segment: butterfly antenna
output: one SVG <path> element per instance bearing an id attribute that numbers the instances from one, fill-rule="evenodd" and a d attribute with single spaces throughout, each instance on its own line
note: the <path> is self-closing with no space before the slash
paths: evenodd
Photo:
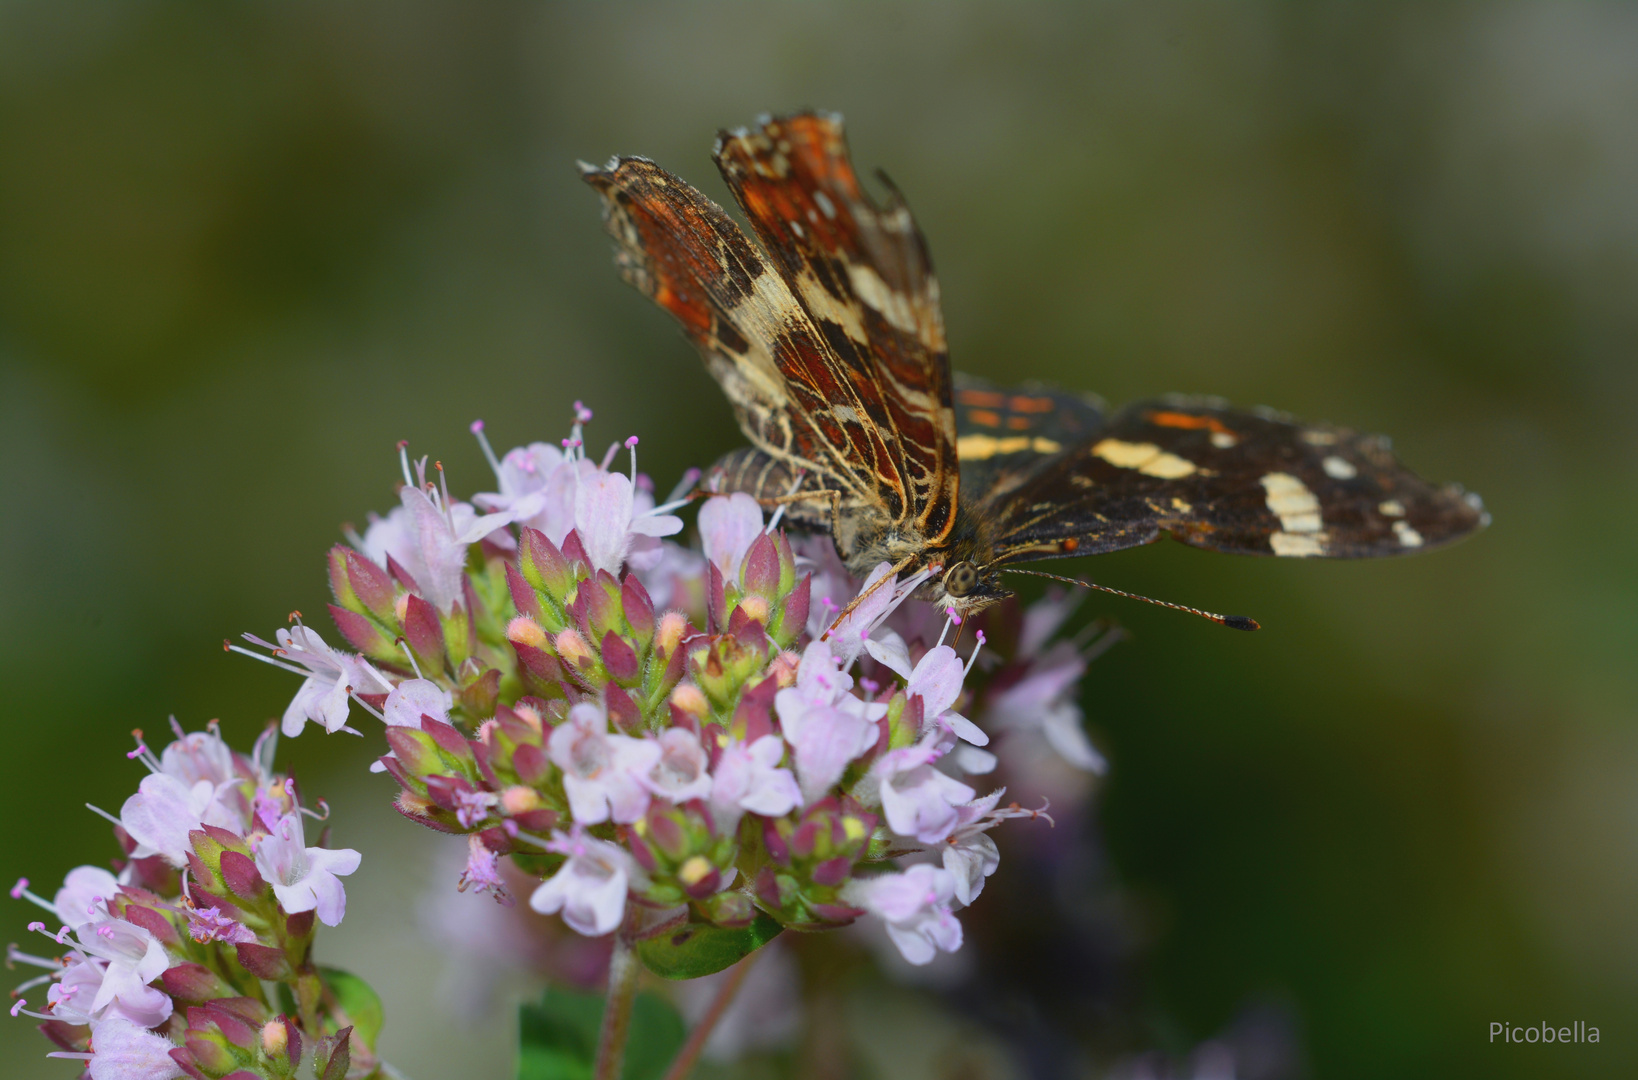
<path id="1" fill-rule="evenodd" d="M 1248 631 L 1261 629 L 1259 622 L 1247 616 L 1226 616 L 1174 603 L 1159 600 L 1110 587 L 1082 580 L 1039 571 L 1007 568 L 1003 572 L 1040 577 L 1067 584 L 1104 592 L 1195 615 L 1232 629 Z"/>

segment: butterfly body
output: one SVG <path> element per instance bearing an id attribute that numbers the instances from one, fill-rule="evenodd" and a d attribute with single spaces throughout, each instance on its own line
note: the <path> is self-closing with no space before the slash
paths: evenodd
<path id="1" fill-rule="evenodd" d="M 1369 557 L 1421 550 L 1459 539 L 1488 521 L 1477 499 L 1454 486 L 1435 488 L 1398 464 L 1384 439 L 1326 425 L 1303 424 L 1270 410 L 1238 410 L 1211 398 L 1160 398 L 1109 413 L 1096 398 L 1033 385 L 1009 389 L 951 373 L 935 277 L 923 238 L 896 190 L 880 205 L 857 183 L 837 116 L 804 112 L 719 136 L 713 155 L 756 239 L 690 185 L 641 158 L 615 158 L 606 168 L 581 167 L 600 194 L 622 276 L 677 318 L 732 404 L 749 446 L 726 455 L 707 476 L 710 491 L 745 491 L 802 527 L 830 532 L 849 571 L 862 578 L 883 561 L 904 573 L 933 569 L 917 595 L 968 612 L 1010 595 L 998 575 L 1008 564 L 1113 551 L 1169 536 L 1195 547 L 1282 557 Z"/>

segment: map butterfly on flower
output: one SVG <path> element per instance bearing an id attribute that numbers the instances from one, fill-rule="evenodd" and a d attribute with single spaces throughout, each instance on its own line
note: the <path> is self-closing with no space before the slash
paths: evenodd
<path id="1" fill-rule="evenodd" d="M 711 491 L 745 491 L 802 527 L 830 532 L 849 571 L 862 578 L 884 560 L 898 573 L 931 571 L 917 596 L 967 614 L 1011 595 L 998 575 L 1015 563 L 1108 552 L 1153 542 L 1162 536 L 1216 551 L 1289 557 L 1359 558 L 1421 551 L 1460 539 L 1488 523 L 1480 500 L 1456 486 L 1435 487 L 1397 463 L 1385 438 L 1298 420 L 1266 409 L 1239 410 L 1216 398 L 1164 397 L 1108 412 L 1096 398 L 1033 385 L 1007 389 L 951 372 L 936 280 L 925 241 L 895 187 L 880 204 L 862 188 L 852 166 L 838 115 L 802 112 L 719 135 L 712 156 L 754 232 L 754 239 L 697 189 L 641 157 L 616 157 L 603 169 L 582 164 L 583 177 L 599 192 L 621 275 L 676 318 L 725 392 L 750 446 L 725 455 L 708 475 Z M 1236 628 L 1256 628 L 1252 620 L 1199 613 Z"/>

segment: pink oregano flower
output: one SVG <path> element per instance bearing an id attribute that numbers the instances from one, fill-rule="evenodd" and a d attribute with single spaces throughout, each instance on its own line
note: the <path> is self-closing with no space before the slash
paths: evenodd
<path id="1" fill-rule="evenodd" d="M 46 1055 L 51 1058 L 83 1060 L 91 1080 L 178 1080 L 187 1076 L 170 1055 L 175 1045 L 168 1039 L 149 1031 L 145 1026 L 116 1016 L 91 1024 L 91 1053 L 56 1051 Z"/>
<path id="2" fill-rule="evenodd" d="M 158 773 L 145 777 L 139 785 L 139 791 L 125 801 L 118 821 L 138 845 L 131 855 L 137 859 L 159 854 L 175 868 L 185 866 L 192 843 L 189 833 L 208 824 L 236 831 L 244 828 L 240 814 L 224 805 L 220 797 L 238 781 L 217 785 L 203 778 L 190 786 L 170 775 Z"/>
<path id="3" fill-rule="evenodd" d="M 270 833 L 251 836 L 251 843 L 257 869 L 272 886 L 280 904 L 290 915 L 313 910 L 321 922 L 328 926 L 337 926 L 344 918 L 346 903 L 345 891 L 339 879 L 356 871 L 361 861 L 361 853 L 352 849 L 329 849 L 306 846 L 300 810 L 282 815 Z"/>
<path id="4" fill-rule="evenodd" d="M 778 691 L 774 703 L 786 739 L 791 745 L 803 801 L 816 802 L 839 780 L 849 763 L 871 750 L 878 740 L 877 721 L 888 712 L 886 703 L 867 703 L 850 693 L 854 681 L 840 666 L 827 641 L 815 640 L 805 649 L 799 665 L 795 685 Z"/>
<path id="5" fill-rule="evenodd" d="M 897 834 L 914 839 L 924 844 L 934 844 L 946 839 L 960 822 L 960 807 L 974 800 L 974 789 L 937 769 L 934 764 L 942 755 L 935 745 L 924 743 L 887 752 L 872 767 L 872 777 L 878 781 L 881 801 L 889 827 Z"/>
<path id="6" fill-rule="evenodd" d="M 571 928 L 586 936 L 599 936 L 616 930 L 623 917 L 629 883 L 638 872 L 634 859 L 623 847 L 577 831 L 571 835 L 556 831 L 546 848 L 569 856 L 556 874 L 538 887 L 530 897 L 529 904 L 532 909 L 543 914 L 561 913 L 564 920 Z"/>
<path id="7" fill-rule="evenodd" d="M 917 864 L 903 872 L 853 880 L 842 890 L 845 899 L 882 919 L 891 939 L 909 964 L 922 965 L 930 963 L 938 951 L 955 952 L 962 945 L 962 928 L 950 910 L 956 889 L 955 876 L 945 869 L 928 864 Z"/>
<path id="8" fill-rule="evenodd" d="M 697 521 L 705 557 L 718 568 L 726 582 L 737 582 L 743 561 L 751 545 L 763 530 L 762 510 L 754 498 L 742 492 L 736 492 L 730 495 L 710 498 L 700 508 Z"/>
<path id="9" fill-rule="evenodd" d="M 769 817 L 780 817 L 802 804 L 802 795 L 792 771 L 779 766 L 785 753 L 785 742 L 777 735 L 766 735 L 748 744 L 731 740 L 721 751 L 712 781 L 710 801 L 714 824 L 720 833 L 732 832 L 745 811 Z"/>
<path id="10" fill-rule="evenodd" d="M 575 822 L 589 825 L 611 820 L 617 823 L 634 823 L 646 810 L 651 797 L 641 778 L 657 765 L 662 752 L 658 742 L 609 733 L 607 714 L 597 703 L 583 702 L 572 706 L 565 721 L 554 729 L 548 740 L 549 757 L 563 772 L 563 783 Z"/>
<path id="11" fill-rule="evenodd" d="M 598 470 L 581 478 L 575 494 L 575 522 L 581 541 L 594 569 L 617 573 L 635 547 L 657 551 L 659 538 L 681 532 L 683 521 L 674 515 L 642 513 L 637 504 L 637 492 L 633 481 L 625 475 Z"/>

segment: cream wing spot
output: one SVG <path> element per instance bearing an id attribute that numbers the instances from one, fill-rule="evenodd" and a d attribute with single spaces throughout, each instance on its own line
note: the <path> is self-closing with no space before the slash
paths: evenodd
<path id="1" fill-rule="evenodd" d="M 1326 474 L 1334 479 L 1341 480 L 1352 479 L 1358 475 L 1358 469 L 1345 459 L 1335 455 L 1329 455 L 1323 459 L 1322 466 Z"/>
<path id="2" fill-rule="evenodd" d="M 1421 547 L 1424 542 L 1424 537 L 1405 520 L 1396 520 L 1393 524 L 1394 531 L 1402 546 L 1408 548 Z"/>
<path id="3" fill-rule="evenodd" d="M 880 313 L 891 326 L 907 334 L 917 334 L 920 325 L 911 299 L 891 288 L 872 267 L 860 264 L 849 264 L 847 268 L 853 291 L 860 301 Z"/>
<path id="4" fill-rule="evenodd" d="M 1315 429 L 1302 431 L 1301 437 L 1305 442 L 1315 446 L 1329 446 L 1336 444 L 1337 436 L 1332 432 Z"/>
<path id="5" fill-rule="evenodd" d="M 1238 440 L 1236 436 L 1229 432 L 1215 431 L 1210 434 L 1210 441 L 1213 446 L 1219 449 L 1228 449 L 1237 445 Z"/>
<path id="6" fill-rule="evenodd" d="M 1121 440 L 1105 438 L 1098 443 L 1090 450 L 1093 455 L 1116 467 L 1134 469 L 1140 468 L 1160 453 L 1159 447 L 1151 443 L 1129 443 Z"/>
<path id="7" fill-rule="evenodd" d="M 984 460 L 1002 454 L 1008 454 L 1028 450 L 1043 454 L 1055 453 L 1062 448 L 1056 441 L 1044 437 L 1012 436 L 998 439 L 987 434 L 976 433 L 960 436 L 957 441 L 957 456 L 963 460 Z"/>
<path id="8" fill-rule="evenodd" d="M 1093 455 L 1116 467 L 1138 470 L 1142 474 L 1164 479 L 1180 479 L 1194 474 L 1198 469 L 1192 462 L 1165 451 L 1153 443 L 1130 443 L 1116 439 L 1103 439 L 1090 450 Z"/>
<path id="9" fill-rule="evenodd" d="M 1403 517 L 1407 510 L 1399 500 L 1389 499 L 1378 504 L 1377 510 L 1385 516 L 1394 518 Z"/>
<path id="10" fill-rule="evenodd" d="M 1301 480 L 1288 473 L 1268 473 L 1259 480 L 1266 492 L 1265 502 L 1269 510 L 1280 518 L 1282 529 L 1287 533 L 1319 533 L 1322 525 L 1318 499 Z"/>
<path id="11" fill-rule="evenodd" d="M 1193 474 L 1197 470 L 1193 463 L 1170 453 L 1162 453 L 1138 470 L 1143 474 L 1164 479 L 1180 479 Z"/>
<path id="12" fill-rule="evenodd" d="M 1321 535 L 1311 534 L 1293 534 L 1277 530 L 1269 536 L 1270 547 L 1276 556 L 1287 557 L 1313 557 L 1323 555 L 1323 544 Z"/>

